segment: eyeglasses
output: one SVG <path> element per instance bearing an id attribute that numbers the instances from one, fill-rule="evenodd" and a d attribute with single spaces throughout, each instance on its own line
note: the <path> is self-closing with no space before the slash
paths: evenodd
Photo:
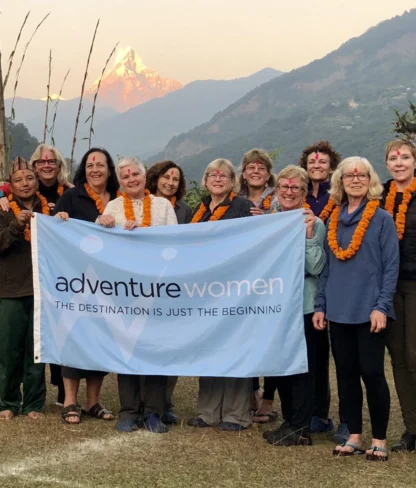
<path id="1" fill-rule="evenodd" d="M 215 179 L 219 178 L 220 180 L 224 181 L 231 178 L 231 176 L 223 173 L 210 173 L 208 174 L 207 175 L 207 179 L 215 180 Z"/>
<path id="2" fill-rule="evenodd" d="M 290 189 L 292 193 L 296 194 L 300 192 L 302 188 L 298 186 L 280 185 L 278 187 L 282 193 L 287 193 Z"/>
<path id="3" fill-rule="evenodd" d="M 51 166 L 57 166 L 58 162 L 56 159 L 50 159 L 46 160 L 42 159 L 41 159 L 34 161 L 34 163 L 37 166 L 41 167 L 47 165 L 45 164 L 49 164 Z"/>
<path id="4" fill-rule="evenodd" d="M 346 173 L 342 175 L 342 179 L 347 182 L 352 182 L 356 176 L 360 182 L 364 182 L 368 180 L 370 176 L 369 175 L 368 173 Z"/>

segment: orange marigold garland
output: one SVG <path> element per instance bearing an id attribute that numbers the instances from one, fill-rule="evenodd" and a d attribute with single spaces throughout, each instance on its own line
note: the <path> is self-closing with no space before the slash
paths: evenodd
<path id="1" fill-rule="evenodd" d="M 89 183 L 85 183 L 84 186 L 86 191 L 88 195 L 95 203 L 98 211 L 100 215 L 102 215 L 104 211 L 105 208 L 100 197 L 94 192 L 88 184 Z M 117 197 L 122 196 L 122 192 L 118 190 L 117 193 Z"/>
<path id="2" fill-rule="evenodd" d="M 170 202 L 173 208 L 175 208 L 176 200 L 177 202 L 177 198 L 178 197 L 174 196 L 170 198 Z"/>
<path id="3" fill-rule="evenodd" d="M 311 208 L 309 204 L 307 203 L 306 198 L 303 202 L 302 208 L 303 207 L 305 209 L 309 209 Z"/>
<path id="4" fill-rule="evenodd" d="M 270 194 L 263 200 L 262 205 L 263 209 L 265 210 L 269 210 L 271 205 L 271 201 L 273 196 L 273 194 Z"/>
<path id="5" fill-rule="evenodd" d="M 407 188 L 403 190 L 403 196 L 401 204 L 398 206 L 398 210 L 396 215 L 395 222 L 397 232 L 399 240 L 402 240 L 404 235 L 408 205 L 412 197 L 412 195 L 416 190 L 416 178 L 414 178 L 412 184 Z M 395 203 L 397 192 L 397 186 L 395 182 L 396 181 L 392 181 L 385 203 L 385 210 L 394 218 L 394 211 Z"/>
<path id="6" fill-rule="evenodd" d="M 141 227 L 151 227 L 151 199 L 149 190 L 145 190 L 145 194 L 143 202 L 143 215 Z M 126 193 L 122 193 L 124 200 L 124 207 L 125 217 L 127 221 L 132 221 L 136 220 L 134 214 L 133 201 Z"/>
<path id="7" fill-rule="evenodd" d="M 361 246 L 366 232 L 371 220 L 374 216 L 379 205 L 379 200 L 374 200 L 367 203 L 363 213 L 362 217 L 355 230 L 351 241 L 347 249 L 344 250 L 339 247 L 337 237 L 338 224 L 339 220 L 340 206 L 335 207 L 332 213 L 328 228 L 328 233 L 327 237 L 329 246 L 336 258 L 343 261 L 354 256 Z"/>
<path id="8" fill-rule="evenodd" d="M 39 192 L 35 192 L 41 203 L 41 210 L 43 215 L 50 215 L 50 209 L 47 202 L 46 198 L 42 196 Z M 21 211 L 20 207 L 17 204 L 13 199 L 13 195 L 11 193 L 8 198 L 10 203 L 10 207 L 14 214 L 17 219 Z M 24 239 L 29 242 L 31 241 L 31 232 L 30 228 L 28 224 L 26 224 L 24 232 Z"/>
<path id="9" fill-rule="evenodd" d="M 64 190 L 64 186 L 62 185 L 58 185 L 57 192 L 57 193 L 60 198 L 63 194 Z"/>
<path id="10" fill-rule="evenodd" d="M 332 197 L 329 197 L 329 199 L 326 205 L 319 215 L 319 217 L 323 222 L 327 222 L 326 221 L 332 213 L 336 205 L 336 204 Z"/>
<path id="11" fill-rule="evenodd" d="M 210 217 L 209 221 L 215 221 L 220 220 L 221 217 L 227 212 L 230 207 L 230 205 L 226 205 L 222 206 L 219 206 Z M 198 210 L 191 221 L 191 223 L 197 223 L 201 220 L 207 209 L 204 203 L 202 201 L 201 203 Z M 229 198 L 229 199 L 231 203 L 236 196 L 236 193 L 232 192 L 231 191 Z"/>

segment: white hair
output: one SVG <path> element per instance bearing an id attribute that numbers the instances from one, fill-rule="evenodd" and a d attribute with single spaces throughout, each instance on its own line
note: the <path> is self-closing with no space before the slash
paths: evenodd
<path id="1" fill-rule="evenodd" d="M 134 157 L 127 157 L 119 160 L 116 164 L 115 170 L 116 172 L 117 179 L 120 180 L 120 173 L 121 169 L 127 166 L 129 166 L 133 164 L 137 166 L 140 171 L 145 175 L 146 174 L 146 170 L 143 164 L 138 158 Z"/>

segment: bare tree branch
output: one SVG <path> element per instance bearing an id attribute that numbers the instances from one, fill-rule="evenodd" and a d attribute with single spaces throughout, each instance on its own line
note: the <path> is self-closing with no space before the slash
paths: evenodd
<path id="1" fill-rule="evenodd" d="M 70 68 L 64 77 L 59 93 L 58 98 L 54 106 L 54 111 L 53 120 L 51 128 L 51 141 L 53 146 L 55 146 L 54 133 L 55 124 L 57 115 L 58 105 L 61 98 L 61 97 L 66 80 L 70 72 Z"/>
<path id="2" fill-rule="evenodd" d="M 25 25 L 30 14 L 30 10 L 26 15 L 24 20 L 19 31 L 14 48 L 9 58 L 9 65 L 8 69 L 3 85 L 4 91 L 5 89 L 8 81 L 12 66 L 13 62 L 13 59 L 19 42 Z"/>
<path id="3" fill-rule="evenodd" d="M 92 54 L 96 35 L 100 21 L 100 19 L 98 19 L 95 29 L 88 57 L 82 85 L 80 98 L 78 110 L 76 120 L 72 147 L 70 161 L 70 169 L 72 173 L 72 169 L 74 158 L 74 154 L 77 137 L 76 139 L 81 109 L 82 111 L 82 103 L 85 86 L 86 80 L 88 75 L 88 71 L 90 59 Z"/>
<path id="4" fill-rule="evenodd" d="M 93 128 L 93 124 L 95 112 L 96 102 L 101 83 L 101 82 L 103 78 L 109 62 L 114 54 L 119 42 L 114 46 L 114 47 L 106 61 L 100 77 L 98 83 L 95 95 L 94 96 L 92 110 L 90 118 L 91 122 L 90 121 L 89 140 L 89 150 L 91 147 L 91 143 L 93 132 L 94 134 Z"/>

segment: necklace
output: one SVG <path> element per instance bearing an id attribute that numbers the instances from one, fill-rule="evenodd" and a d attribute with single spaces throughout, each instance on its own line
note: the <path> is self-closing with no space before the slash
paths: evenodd
<path id="1" fill-rule="evenodd" d="M 224 205 L 218 207 L 213 213 L 208 221 L 215 221 L 220 220 L 221 217 L 227 212 L 231 205 Z M 205 213 L 207 209 L 204 203 L 202 201 L 198 210 L 195 214 L 190 223 L 197 223 L 201 220 Z M 236 196 L 235 192 L 231 192 L 229 197 L 230 203 L 233 201 Z"/>

